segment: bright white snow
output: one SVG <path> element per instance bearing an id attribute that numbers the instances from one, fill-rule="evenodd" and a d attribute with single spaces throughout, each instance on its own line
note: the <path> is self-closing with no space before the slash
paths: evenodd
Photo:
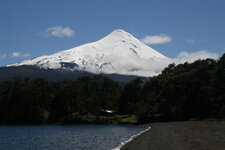
<path id="1" fill-rule="evenodd" d="M 31 65 L 35 65 L 43 68 L 60 69 L 75 70 L 82 70 L 94 73 L 105 73 L 107 74 L 112 73 L 128 75 L 146 76 L 147 77 L 156 75 L 160 73 L 168 64 L 172 62 L 171 59 L 169 59 L 143 43 L 134 37 L 130 34 L 120 29 L 116 29 L 110 34 L 98 41 L 91 43 L 86 44 L 67 50 L 56 53 L 52 55 L 46 56 L 42 56 L 29 60 L 28 60 L 15 64 L 9 66 Z"/>

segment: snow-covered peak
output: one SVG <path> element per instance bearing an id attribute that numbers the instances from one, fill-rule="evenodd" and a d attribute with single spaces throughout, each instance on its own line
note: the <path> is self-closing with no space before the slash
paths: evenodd
<path id="1" fill-rule="evenodd" d="M 146 45 L 138 39 L 134 37 L 134 36 L 127 32 L 121 29 L 117 29 L 105 37 L 98 41 L 99 43 L 103 45 L 107 44 L 113 47 L 120 46 L 121 46 L 121 49 L 118 48 L 118 50 L 122 50 L 126 51 L 128 49 L 122 49 L 123 45 L 125 46 L 125 45 L 129 47 L 130 50 L 134 49 L 137 53 L 138 51 L 139 56 L 143 58 L 148 58 L 152 56 L 155 57 L 159 57 L 168 58 L 153 49 L 150 47 Z M 125 54 L 127 54 L 126 52 Z"/>
<path id="2" fill-rule="evenodd" d="M 103 38 L 98 41 L 86 44 L 67 50 L 56 53 L 52 55 L 39 57 L 29 60 L 24 61 L 20 63 L 15 64 L 12 66 L 29 65 L 33 65 L 38 66 L 42 68 L 61 69 L 72 70 L 82 70 L 94 73 L 113 73 L 129 75 L 147 76 L 151 76 L 159 74 L 165 66 L 166 67 L 170 62 L 170 59 L 164 56 L 158 52 L 146 45 L 129 33 L 121 29 L 117 29 Z"/>
<path id="3" fill-rule="evenodd" d="M 134 36 L 131 35 L 131 34 L 121 29 L 117 29 L 112 32 L 107 36 L 104 38 L 110 38 L 108 37 L 115 38 L 123 38 L 127 39 Z"/>

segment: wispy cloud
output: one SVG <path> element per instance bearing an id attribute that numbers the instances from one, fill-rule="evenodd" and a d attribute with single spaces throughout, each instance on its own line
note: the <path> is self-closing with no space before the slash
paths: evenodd
<path id="1" fill-rule="evenodd" d="M 173 59 L 173 61 L 176 65 L 177 64 L 188 62 L 191 63 L 199 59 L 206 59 L 208 58 L 217 59 L 219 58 L 219 54 L 215 53 L 212 53 L 205 50 L 201 50 L 203 51 L 198 51 L 190 53 L 188 52 L 183 52 L 179 53 L 177 57 Z"/>
<path id="2" fill-rule="evenodd" d="M 58 38 L 65 37 L 70 37 L 74 36 L 74 30 L 73 30 L 69 27 L 55 26 L 53 27 L 47 28 L 45 31 L 45 36 L 48 37 L 60 37 Z"/>
<path id="3" fill-rule="evenodd" d="M 184 41 L 190 44 L 199 43 L 204 43 L 208 41 L 209 40 L 202 38 L 204 39 L 195 39 L 191 38 L 187 38 L 183 40 L 186 40 Z"/>
<path id="4" fill-rule="evenodd" d="M 195 40 L 193 39 L 188 38 L 184 40 L 188 43 L 191 44 L 195 43 Z"/>
<path id="5" fill-rule="evenodd" d="M 0 53 L 0 60 L 4 59 L 8 56 L 5 54 Z"/>
<path id="6" fill-rule="evenodd" d="M 25 53 L 17 52 L 12 52 L 11 56 L 14 57 L 29 57 L 31 55 L 29 53 Z"/>
<path id="7" fill-rule="evenodd" d="M 146 36 L 142 39 L 141 40 L 143 43 L 152 45 L 155 44 L 163 44 L 168 43 L 172 41 L 172 38 L 170 36 L 163 34 L 159 34 L 161 35 L 147 36 Z"/>

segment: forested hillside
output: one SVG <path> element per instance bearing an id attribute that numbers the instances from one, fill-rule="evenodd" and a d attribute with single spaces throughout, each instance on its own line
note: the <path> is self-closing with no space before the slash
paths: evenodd
<path id="1" fill-rule="evenodd" d="M 215 118 L 223 120 L 225 117 L 225 54 L 217 61 L 210 59 L 196 61 L 190 64 L 188 63 L 177 65 L 172 64 L 165 68 L 161 74 L 150 79 L 144 83 L 138 78 L 128 83 L 123 87 L 117 82 L 103 76 L 81 77 L 75 80 L 67 80 L 56 82 L 52 82 L 41 78 L 33 79 L 16 79 L 0 83 L 0 124 L 36 124 L 75 123 L 120 123 L 121 116 L 129 115 L 137 118 L 134 123 L 141 123 L 157 121 L 172 121 L 189 120 L 194 118 L 199 119 Z M 109 115 L 102 113 L 106 110 L 111 110 L 115 113 Z"/>

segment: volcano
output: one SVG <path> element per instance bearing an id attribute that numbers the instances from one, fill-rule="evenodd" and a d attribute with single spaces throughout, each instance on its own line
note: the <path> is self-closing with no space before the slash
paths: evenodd
<path id="1" fill-rule="evenodd" d="M 157 75 L 172 61 L 167 57 L 161 54 L 152 48 L 146 45 L 142 42 L 129 33 L 121 29 L 117 29 L 108 35 L 98 41 L 86 44 L 50 55 L 46 55 L 23 61 L 9 66 L 24 66 L 22 65 L 35 66 L 40 68 L 49 69 L 59 69 L 67 71 L 83 71 L 92 73 L 97 74 L 110 74 L 133 75 L 138 76 L 149 77 Z"/>

